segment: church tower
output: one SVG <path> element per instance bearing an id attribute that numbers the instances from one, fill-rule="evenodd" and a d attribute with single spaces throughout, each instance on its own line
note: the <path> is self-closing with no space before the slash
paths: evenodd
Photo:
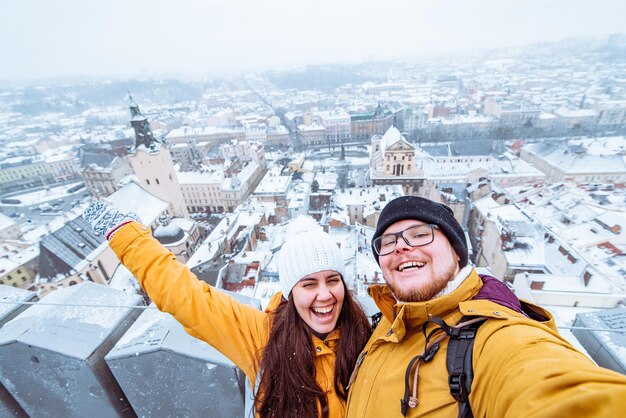
<path id="1" fill-rule="evenodd" d="M 153 144 L 159 143 L 154 137 L 146 117 L 140 112 L 139 107 L 133 100 L 131 95 L 129 93 L 129 96 L 131 116 L 130 122 L 135 132 L 135 149 L 141 145 L 149 149 L 153 146 Z"/>
<path id="2" fill-rule="evenodd" d="M 170 216 L 175 217 L 188 217 L 188 212 L 184 200 L 171 155 L 166 144 L 156 139 L 151 131 L 147 119 L 140 111 L 138 106 L 129 94 L 131 117 L 130 122 L 135 132 L 135 143 L 128 156 L 134 173 L 138 177 L 141 187 L 161 199 L 170 203 Z"/>

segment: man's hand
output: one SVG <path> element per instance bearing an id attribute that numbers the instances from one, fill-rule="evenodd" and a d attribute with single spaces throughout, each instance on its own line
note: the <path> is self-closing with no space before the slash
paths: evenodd
<path id="1" fill-rule="evenodd" d="M 102 201 L 98 201 L 89 205 L 82 215 L 83 219 L 89 223 L 96 235 L 103 236 L 108 240 L 119 227 L 131 221 L 135 221 L 142 222 L 135 213 L 122 213 L 113 207 Z"/>

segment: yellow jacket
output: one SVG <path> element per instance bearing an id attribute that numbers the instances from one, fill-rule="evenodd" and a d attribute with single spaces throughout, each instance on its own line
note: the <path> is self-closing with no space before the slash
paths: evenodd
<path id="1" fill-rule="evenodd" d="M 183 264 L 177 261 L 174 255 L 152 237 L 148 228 L 136 222 L 132 222 L 121 227 L 110 240 L 109 245 L 123 264 L 135 275 L 142 287 L 160 310 L 172 314 L 183 326 L 189 334 L 210 344 L 226 356 L 243 371 L 253 387 L 255 383 L 258 371 L 258 360 L 269 337 L 270 325 L 267 311 L 263 312 L 234 300 L 224 292 L 218 291 L 205 282 L 200 280 Z M 317 382 L 323 390 L 327 392 L 328 399 L 329 417 L 344 417 L 345 403 L 335 394 L 334 385 L 335 352 L 339 341 L 339 330 L 333 330 L 324 341 L 312 335 L 316 356 L 314 360 Z M 279 292 L 270 302 L 269 307 L 276 307 L 282 296 Z"/>
<path id="2" fill-rule="evenodd" d="M 482 282 L 474 269 L 467 278 L 453 293 L 426 302 L 397 304 L 387 286 L 374 286 L 369 291 L 384 315 L 362 353 L 362 361 L 355 371 L 355 380 L 350 388 L 346 415 L 350 418 L 377 417 L 402 417 L 400 401 L 404 395 L 406 368 L 413 357 L 423 353 L 425 341 L 421 325 L 430 317 L 440 317 L 450 324 L 457 324 L 463 316 L 486 316 L 490 318 L 480 328 L 475 339 L 473 362 L 474 377 L 469 400 L 474 417 L 614 417 L 623 415 L 626 410 L 626 376 L 599 367 L 575 349 L 554 330 L 554 323 L 548 313 L 531 304 L 531 309 L 550 319 L 543 323 L 529 319 L 510 309 L 486 300 L 470 300 L 482 288 Z M 408 410 L 407 416 L 458 417 L 458 403 L 450 396 L 446 363 L 447 339 L 443 339 L 431 363 L 420 363 L 417 388 L 418 406 Z"/>

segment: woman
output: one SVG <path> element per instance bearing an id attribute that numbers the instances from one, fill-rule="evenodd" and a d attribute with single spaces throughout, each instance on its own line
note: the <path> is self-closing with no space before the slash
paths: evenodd
<path id="1" fill-rule="evenodd" d="M 344 263 L 337 247 L 328 235 L 320 231 L 305 231 L 291 236 L 280 251 L 278 266 L 281 292 L 273 296 L 265 313 L 238 302 L 199 279 L 152 236 L 148 228 L 135 221 L 135 215 L 121 213 L 100 201 L 89 206 L 83 215 L 97 233 L 106 237 L 110 246 L 124 265 L 135 275 L 141 285 L 160 310 L 172 314 L 184 327 L 189 334 L 210 344 L 232 360 L 246 375 L 255 390 L 255 411 L 259 417 L 343 417 L 349 377 L 361 349 L 368 340 L 371 330 L 367 317 L 349 293 L 344 281 Z"/>

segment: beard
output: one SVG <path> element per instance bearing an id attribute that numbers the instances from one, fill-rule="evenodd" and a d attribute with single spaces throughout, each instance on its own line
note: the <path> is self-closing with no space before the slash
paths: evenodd
<path id="1" fill-rule="evenodd" d="M 410 286 L 400 286 L 395 282 L 391 283 L 387 282 L 388 286 L 398 301 L 405 302 L 422 302 L 430 300 L 438 296 L 447 286 L 449 282 L 453 280 L 460 270 L 457 262 L 451 262 L 448 270 L 434 276 L 427 283 L 415 283 Z"/>

